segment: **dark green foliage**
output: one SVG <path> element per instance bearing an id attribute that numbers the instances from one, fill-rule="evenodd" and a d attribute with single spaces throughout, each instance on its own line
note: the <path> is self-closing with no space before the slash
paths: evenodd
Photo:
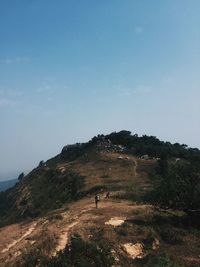
<path id="1" fill-rule="evenodd" d="M 168 161 L 167 157 L 162 157 L 162 158 L 158 160 L 158 164 L 157 169 L 156 171 L 158 172 L 156 173 L 162 176 L 166 176 L 168 171 Z"/>
<path id="2" fill-rule="evenodd" d="M 44 230 L 44 232 L 40 233 L 40 237 L 39 235 L 38 238 L 37 243 L 32 246 L 28 246 L 27 248 L 23 253 L 20 258 L 16 259 L 15 266 L 16 267 L 34 267 L 38 266 L 42 267 L 45 266 L 45 265 L 48 260 L 48 256 L 51 252 L 52 250 L 55 246 L 55 240 L 54 236 L 50 235 L 49 234 L 48 232 Z"/>
<path id="3" fill-rule="evenodd" d="M 62 150 L 60 155 L 61 159 L 65 159 L 66 160 L 71 161 L 83 155 L 84 155 L 86 147 L 87 148 L 89 144 L 90 143 L 75 143 L 77 144 L 69 145 L 65 146 Z"/>
<path id="4" fill-rule="evenodd" d="M 107 136 L 107 138 L 108 138 L 115 144 L 120 144 L 127 147 L 127 148 L 131 148 L 132 145 L 135 138 L 139 138 L 138 137 L 137 135 L 132 136 L 130 131 L 122 130 L 124 131 L 121 131 L 117 133 L 114 132 Z"/>
<path id="5" fill-rule="evenodd" d="M 44 161 L 42 160 L 40 161 L 38 166 L 41 167 L 44 165 Z"/>
<path id="6" fill-rule="evenodd" d="M 185 210 L 195 210 L 200 209 L 200 165 L 195 163 L 183 163 L 179 162 L 181 163 L 172 164 L 168 167 L 164 174 L 160 178 L 160 184 L 156 189 L 154 193 L 154 200 L 162 206 L 167 207 Z"/>
<path id="7" fill-rule="evenodd" d="M 145 267 L 180 267 L 182 266 L 174 262 L 171 258 L 164 254 L 162 255 L 156 255 L 158 254 L 154 255 L 153 254 L 148 256 L 148 261 L 145 265 Z"/>
<path id="8" fill-rule="evenodd" d="M 21 181 L 24 177 L 24 173 L 23 172 L 18 176 L 18 180 Z"/>
<path id="9" fill-rule="evenodd" d="M 164 242 L 169 244 L 172 245 L 178 245 L 182 243 L 183 241 L 183 240 L 181 235 L 178 230 L 177 232 L 171 225 L 164 225 L 162 226 L 157 228 L 158 232 L 159 233 L 161 237 Z"/>
<path id="10" fill-rule="evenodd" d="M 33 250 L 32 250 L 28 253 L 23 255 L 23 256 L 22 260 L 19 260 L 21 261 L 16 263 L 16 267 L 28 267 L 43 266 L 38 264 L 44 264 L 42 263 L 46 262 L 47 258 L 40 250 L 36 249 L 35 249 Z"/>
<path id="11" fill-rule="evenodd" d="M 93 241 L 86 241 L 82 239 L 79 235 L 76 235 L 71 238 L 71 244 L 67 245 L 65 249 L 56 256 L 50 259 L 48 258 L 39 251 L 34 251 L 30 254 L 24 258 L 23 264 L 20 266 L 26 267 L 30 267 L 38 265 L 44 267 L 103 267 L 110 267 L 114 264 L 114 260 L 111 252 L 111 248 L 109 244 L 105 240 Z"/>
<path id="12" fill-rule="evenodd" d="M 110 134 L 105 136 L 105 138 L 109 139 L 115 144 L 120 144 L 124 146 L 131 152 L 135 155 L 141 155 L 148 154 L 149 156 L 163 158 L 172 158 L 172 157 L 176 158 L 193 159 L 200 160 L 200 152 L 198 149 L 188 148 L 187 149 L 187 145 L 183 144 L 177 144 L 179 143 L 172 144 L 169 142 L 165 142 L 161 141 L 157 138 L 154 136 L 150 136 L 144 135 L 140 137 L 137 134 L 131 135 L 131 132 L 127 131 L 121 131 L 119 132 L 114 132 Z"/>
<path id="13" fill-rule="evenodd" d="M 10 223 L 24 219 L 28 218 L 32 218 L 41 215 L 46 212 L 62 206 L 62 204 L 79 198 L 80 192 L 84 185 L 84 177 L 78 175 L 72 172 L 66 174 L 62 174 L 58 172 L 54 169 L 50 169 L 46 170 L 42 168 L 36 168 L 27 176 L 23 180 L 20 185 L 16 185 L 14 189 L 5 193 L 0 194 L 0 217 L 2 218 L 1 222 L 5 224 Z M 18 199 L 17 206 L 16 205 L 16 199 Z"/>

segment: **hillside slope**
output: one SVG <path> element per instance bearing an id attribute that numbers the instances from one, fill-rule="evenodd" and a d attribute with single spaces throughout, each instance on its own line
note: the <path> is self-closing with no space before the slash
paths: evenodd
<path id="1" fill-rule="evenodd" d="M 0 195 L 1 201 L 1 222 L 4 227 L 0 228 L 0 266 L 119 266 L 160 266 L 165 267 L 185 266 L 189 267 L 200 266 L 200 248 L 199 243 L 200 231 L 198 227 L 192 224 L 190 219 L 184 211 L 172 209 L 164 209 L 150 201 L 151 191 L 157 182 L 153 177 L 158 167 L 158 158 L 157 149 L 153 148 L 152 156 L 146 157 L 141 157 L 146 150 L 151 151 L 149 143 L 143 143 L 143 149 L 140 148 L 140 157 L 127 140 L 126 146 L 123 138 L 118 139 L 121 133 L 107 137 L 96 137 L 86 144 L 78 144 L 64 147 L 60 155 L 45 162 L 40 162 L 39 166 L 26 176 L 13 188 Z M 189 153 L 176 145 L 173 152 L 171 148 L 171 161 L 174 161 L 175 155 L 180 148 L 182 155 L 186 158 Z M 99 207 L 95 209 L 94 197 L 95 193 L 100 193 Z M 110 198 L 106 198 L 106 192 L 110 192 Z M 65 261 L 67 265 L 63 265 Z"/>
<path id="2" fill-rule="evenodd" d="M 36 266 L 37 257 L 42 259 L 40 253 L 50 258 L 55 257 L 61 252 L 70 241 L 73 234 L 78 234 L 85 240 L 92 240 L 96 238 L 101 238 L 110 244 L 115 260 L 115 266 L 147 266 L 149 259 L 156 257 L 167 259 L 164 255 L 165 253 L 184 266 L 199 266 L 200 262 L 199 257 L 200 250 L 198 236 L 196 237 L 193 232 L 186 230 L 185 226 L 181 222 L 185 216 L 183 213 L 178 213 L 175 211 L 166 211 L 152 205 L 140 202 L 123 200 L 123 193 L 127 194 L 127 189 L 132 186 L 141 192 L 149 187 L 149 182 L 146 171 L 152 169 L 156 164 L 154 161 L 142 160 L 124 153 L 125 159 L 118 159 L 119 154 L 101 153 L 98 163 L 88 161 L 89 166 L 84 168 L 81 162 L 76 166 L 80 171 L 82 175 L 91 174 L 87 182 L 86 189 L 91 189 L 91 180 L 97 181 L 96 185 L 105 185 L 101 188 L 109 188 L 111 196 L 109 199 L 105 198 L 105 190 L 101 191 L 100 196 L 101 200 L 97 209 L 95 207 L 94 199 L 93 195 L 88 195 L 79 200 L 69 204 L 64 205 L 61 209 L 57 209 L 39 218 L 25 223 L 15 224 L 1 228 L 0 233 L 0 266 L 26 266 L 27 262 L 32 266 Z M 105 168 L 106 164 L 111 164 L 111 169 Z M 115 177 L 121 173 L 126 173 L 126 175 Z M 102 166 L 101 161 L 105 163 Z"/>

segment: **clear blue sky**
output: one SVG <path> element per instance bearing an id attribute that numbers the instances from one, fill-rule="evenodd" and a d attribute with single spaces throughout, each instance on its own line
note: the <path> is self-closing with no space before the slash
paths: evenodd
<path id="1" fill-rule="evenodd" d="M 134 133 L 154 135 L 163 140 L 184 143 L 194 147 L 200 147 L 200 10 L 200 0 L 169 0 L 165 1 L 157 0 L 83 0 L 0 0 L 0 7 L 0 179 L 6 179 L 11 178 L 22 171 L 30 170 L 41 160 L 45 160 L 58 153 L 65 144 L 84 141 L 99 133 L 107 133 L 124 129 L 130 130 Z"/>

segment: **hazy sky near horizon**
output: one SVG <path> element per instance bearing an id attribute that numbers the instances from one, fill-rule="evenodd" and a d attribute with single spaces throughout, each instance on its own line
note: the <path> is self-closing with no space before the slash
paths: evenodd
<path id="1" fill-rule="evenodd" d="M 191 146 L 200 148 L 200 12 L 200 0 L 169 0 L 165 1 L 155 0 L 100 0 L 75 0 L 0 0 L 0 167 L 0 180 L 10 178 L 23 171 L 30 170 L 41 160 L 45 160 L 59 153 L 63 146 L 69 143 L 85 141 L 98 134 L 126 129 L 139 134 L 154 135 L 163 140 L 167 141 L 185 143 Z"/>

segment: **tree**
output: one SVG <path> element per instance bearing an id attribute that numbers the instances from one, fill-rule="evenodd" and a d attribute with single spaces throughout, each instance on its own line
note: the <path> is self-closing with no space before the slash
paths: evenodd
<path id="1" fill-rule="evenodd" d="M 42 159 L 39 163 L 39 167 L 42 167 L 44 165 L 44 161 Z"/>
<path id="2" fill-rule="evenodd" d="M 23 172 L 18 176 L 18 180 L 21 181 L 24 177 L 25 176 Z"/>
<path id="3" fill-rule="evenodd" d="M 176 163 L 168 167 L 166 174 L 162 176 L 161 182 L 157 189 L 157 194 L 158 202 L 163 205 L 172 208 L 183 210 L 195 210 L 200 209 L 200 166 L 198 162 L 198 164 L 192 163 Z"/>

